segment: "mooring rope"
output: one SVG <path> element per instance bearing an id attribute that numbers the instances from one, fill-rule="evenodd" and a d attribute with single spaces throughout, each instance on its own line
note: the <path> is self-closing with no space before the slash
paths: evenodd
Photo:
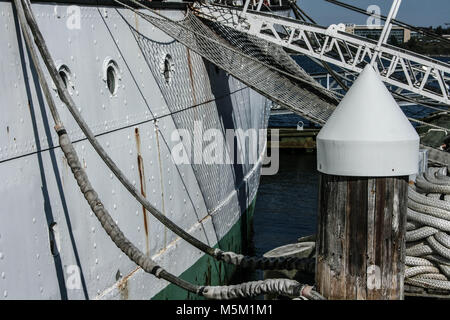
<path id="1" fill-rule="evenodd" d="M 42 70 L 28 32 L 31 32 L 49 73 L 57 88 L 59 96 L 71 112 L 88 138 L 93 138 L 93 145 L 97 145 L 102 149 L 78 112 L 56 68 L 34 17 L 29 0 L 14 0 L 23 34 L 39 78 L 40 83 L 55 122 L 55 129 L 58 134 L 61 148 L 73 173 L 82 193 L 104 229 L 118 248 L 122 250 L 128 257 L 145 271 L 170 282 L 188 291 L 210 298 L 224 298 L 252 297 L 265 293 L 280 294 L 295 297 L 301 296 L 316 300 L 324 298 L 309 286 L 301 284 L 294 280 L 290 280 L 288 284 L 285 279 L 270 279 L 262 281 L 256 281 L 230 286 L 198 286 L 173 275 L 155 263 L 152 259 L 141 252 L 134 244 L 129 241 L 109 214 L 90 183 L 88 177 L 81 164 L 71 141 L 61 121 L 50 92 L 49 87 Z M 225 253 L 207 247 L 208 251 L 227 257 L 229 253 Z M 275 265 L 280 267 L 279 260 L 275 258 Z M 111 160 L 112 167 L 120 171 Z M 103 156 L 110 159 L 108 155 L 103 151 Z M 195 240 L 208 247 L 196 239 Z"/>
<path id="2" fill-rule="evenodd" d="M 405 283 L 415 286 L 426 288 L 444 290 L 450 290 L 450 202 L 445 200 L 444 195 L 450 191 L 450 177 L 447 176 L 447 168 L 428 168 L 427 171 L 417 176 L 415 186 L 409 187 L 408 197 L 406 245 L 406 255 L 405 262 L 406 266 L 405 275 Z"/>

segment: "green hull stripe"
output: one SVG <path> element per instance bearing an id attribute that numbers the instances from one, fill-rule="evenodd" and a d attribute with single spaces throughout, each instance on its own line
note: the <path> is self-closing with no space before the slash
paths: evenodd
<path id="1" fill-rule="evenodd" d="M 232 265 L 217 261 L 205 254 L 180 276 L 183 280 L 200 285 L 223 285 L 229 283 L 237 269 Z M 255 198 L 239 219 L 222 239 L 218 243 L 215 247 L 227 251 L 231 251 L 241 253 L 245 251 L 248 247 L 249 242 L 251 238 L 253 216 L 256 199 Z M 156 300 L 184 300 L 189 299 L 193 300 L 204 299 L 203 297 L 189 292 L 171 284 L 152 298 Z"/>

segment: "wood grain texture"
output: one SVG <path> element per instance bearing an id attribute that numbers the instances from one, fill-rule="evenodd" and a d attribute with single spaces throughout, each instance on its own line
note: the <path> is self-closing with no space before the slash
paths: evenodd
<path id="1" fill-rule="evenodd" d="M 375 178 L 359 177 L 344 177 L 321 174 L 319 186 L 318 234 L 317 241 L 316 282 L 319 292 L 329 299 L 403 299 L 404 256 L 405 246 L 404 242 L 406 223 L 406 213 L 408 177 L 379 177 Z"/>

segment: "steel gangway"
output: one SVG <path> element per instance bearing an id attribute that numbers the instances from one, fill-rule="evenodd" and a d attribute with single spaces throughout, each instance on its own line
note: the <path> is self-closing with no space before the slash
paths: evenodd
<path id="1" fill-rule="evenodd" d="M 236 30 L 270 42 L 282 47 L 292 53 L 302 54 L 343 68 L 359 74 L 368 62 L 377 70 L 383 81 L 387 84 L 408 92 L 427 98 L 432 101 L 444 104 L 450 104 L 449 92 L 450 86 L 450 66 L 446 63 L 387 44 L 392 26 L 391 22 L 397 14 L 402 0 L 394 0 L 394 1 L 378 41 L 373 40 L 345 32 L 345 24 L 331 25 L 327 28 L 314 24 L 261 11 L 265 0 L 260 0 L 254 10 L 249 9 L 252 0 L 247 0 L 242 9 L 210 4 L 196 4 L 195 8 L 197 16 L 219 23 Z"/>
<path id="2" fill-rule="evenodd" d="M 323 125 L 334 110 L 342 96 L 321 85 L 292 59 L 291 55 L 304 55 L 323 65 L 331 64 L 349 72 L 345 77 L 345 83 L 351 83 L 368 62 L 374 67 L 395 97 L 407 101 L 424 105 L 446 112 L 449 105 L 450 66 L 443 62 L 389 45 L 387 41 L 392 26 L 391 21 L 397 14 L 401 0 L 394 0 L 392 7 L 379 40 L 375 41 L 345 32 L 343 25 L 332 25 L 327 27 L 275 14 L 271 12 L 266 0 L 248 0 L 240 5 L 225 5 L 212 2 L 197 1 L 189 6 L 185 18 L 178 21 L 171 20 L 161 13 L 146 6 L 145 2 L 133 0 L 125 1 L 113 0 L 128 8 L 190 49 L 277 104 L 296 113 L 313 122 Z M 148 44 L 148 40 L 136 31 L 135 36 L 143 51 Z M 344 73 L 334 72 L 328 68 L 336 81 Z M 425 123 L 417 119 L 410 118 L 412 122 Z M 438 130 L 443 128 L 430 124 L 426 124 Z M 153 59 L 149 53 L 148 60 Z"/>

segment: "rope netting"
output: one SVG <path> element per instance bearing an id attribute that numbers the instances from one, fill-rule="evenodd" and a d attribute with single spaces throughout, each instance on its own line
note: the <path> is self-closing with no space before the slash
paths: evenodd
<path id="1" fill-rule="evenodd" d="M 221 24 L 207 20 L 200 20 L 189 8 L 185 18 L 180 21 L 174 21 L 161 15 L 151 15 L 132 8 L 119 1 L 115 1 L 131 9 L 143 18 L 210 62 L 214 64 L 262 95 L 271 100 L 313 122 L 323 125 L 334 110 L 339 101 L 332 93 L 323 87 L 300 67 L 282 48 L 264 40 L 237 31 Z M 136 2 L 140 7 L 144 6 Z"/>

